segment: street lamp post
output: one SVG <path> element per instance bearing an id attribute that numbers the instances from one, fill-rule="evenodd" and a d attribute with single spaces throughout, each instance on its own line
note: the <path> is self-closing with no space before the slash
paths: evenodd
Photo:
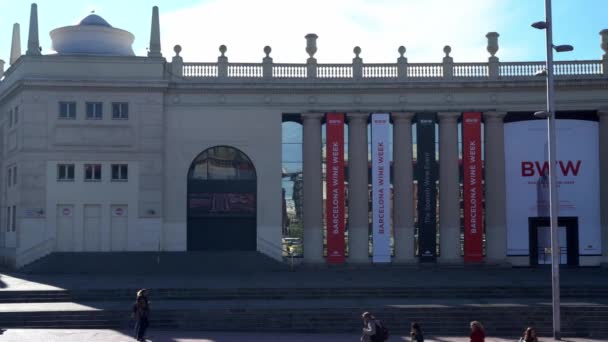
<path id="1" fill-rule="evenodd" d="M 558 215 L 559 203 L 557 190 L 556 173 L 556 134 L 555 111 L 554 88 L 553 49 L 557 52 L 573 51 L 573 47 L 569 45 L 561 45 L 557 46 L 553 45 L 552 32 L 552 23 L 551 0 L 545 0 L 546 21 L 533 23 L 532 27 L 546 30 L 546 56 L 547 100 L 547 107 L 546 111 L 538 112 L 534 115 L 547 118 L 548 140 L 549 155 L 548 153 L 550 196 L 549 200 L 550 212 L 551 254 L 552 284 L 552 301 L 553 335 L 554 339 L 561 340 L 560 299 L 559 270 L 561 252 L 558 237 Z"/>

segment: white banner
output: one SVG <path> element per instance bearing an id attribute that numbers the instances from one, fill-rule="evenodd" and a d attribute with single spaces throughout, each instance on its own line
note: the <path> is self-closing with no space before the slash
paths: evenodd
<path id="1" fill-rule="evenodd" d="M 374 263 L 384 263 L 391 262 L 390 247 L 391 225 L 391 203 L 390 180 L 390 154 L 389 137 L 390 131 L 389 114 L 383 113 L 381 114 L 372 114 L 371 120 L 372 158 L 372 195 L 373 227 L 373 250 L 372 259 Z"/>
<path id="2" fill-rule="evenodd" d="M 507 241 L 508 255 L 529 255 L 529 217 L 549 217 L 548 200 L 549 196 L 548 177 L 547 148 L 547 124 L 545 120 L 529 120 L 508 123 L 504 125 L 505 147 Z M 558 185 L 559 217 L 578 217 L 579 255 L 601 255 L 600 201 L 599 186 L 599 158 L 598 123 L 594 121 L 564 119 L 556 121 L 557 151 L 556 171 Z"/>

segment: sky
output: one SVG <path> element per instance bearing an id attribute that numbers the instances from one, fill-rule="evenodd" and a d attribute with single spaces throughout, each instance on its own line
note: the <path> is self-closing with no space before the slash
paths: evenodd
<path id="1" fill-rule="evenodd" d="M 113 26 L 132 32 L 136 37 L 133 47 L 136 55 L 144 56 L 149 42 L 152 6 L 157 5 L 160 10 L 161 42 L 163 56 L 169 60 L 174 55 L 173 48 L 177 43 L 182 46 L 182 56 L 185 62 L 212 62 L 217 60 L 219 45 L 224 44 L 228 47 L 226 55 L 231 62 L 262 62 L 264 46 L 270 45 L 275 63 L 305 63 L 307 56 L 304 35 L 316 32 L 318 51 L 316 57 L 319 63 L 349 63 L 354 56 L 353 47 L 360 46 L 364 63 L 393 63 L 399 56 L 397 49 L 402 45 L 406 47 L 406 56 L 410 63 L 442 62 L 444 45 L 451 45 L 454 62 L 482 62 L 488 59 L 486 32 L 499 32 L 499 50 L 496 55 L 503 61 L 541 61 L 545 59 L 545 32 L 531 28 L 529 24 L 545 19 L 544 0 L 258 0 L 38 0 L 38 9 L 40 42 L 43 54 L 53 53 L 49 32 L 55 28 L 76 24 L 93 10 Z M 555 60 L 599 60 L 602 55 L 599 31 L 608 27 L 608 0 L 553 0 L 554 44 L 573 44 L 574 52 L 555 54 Z M 13 0 L 0 0 L 0 58 L 8 63 L 13 23 L 19 23 L 21 28 L 21 49 L 24 54 L 27 48 L 30 2 Z"/>

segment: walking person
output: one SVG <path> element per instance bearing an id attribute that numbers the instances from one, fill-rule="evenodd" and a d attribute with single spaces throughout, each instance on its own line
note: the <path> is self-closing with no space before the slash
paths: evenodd
<path id="1" fill-rule="evenodd" d="M 411 342 L 424 342 L 424 338 L 420 325 L 416 322 L 412 322 L 411 325 L 410 334 Z"/>
<path id="2" fill-rule="evenodd" d="M 519 342 L 538 342 L 538 338 L 537 337 L 535 328 L 531 327 L 528 327 L 524 332 L 523 336 L 524 337 L 520 338 Z"/>
<path id="3" fill-rule="evenodd" d="M 364 325 L 362 331 L 361 342 L 373 342 L 372 338 L 376 333 L 377 328 L 376 330 L 375 318 L 372 314 L 368 312 L 364 312 L 362 315 L 363 325 Z"/>
<path id="4" fill-rule="evenodd" d="M 143 289 L 137 292 L 137 296 L 135 304 L 133 306 L 133 310 L 132 317 L 136 320 L 135 329 L 135 338 L 139 341 L 145 341 L 145 333 L 149 325 L 149 313 L 150 311 L 148 298 L 146 289 Z"/>
<path id="5" fill-rule="evenodd" d="M 484 329 L 482 325 L 479 321 L 473 321 L 471 322 L 470 323 L 470 331 L 471 329 L 470 338 L 470 342 L 485 342 L 485 333 Z"/>
<path id="6" fill-rule="evenodd" d="M 387 328 L 382 321 L 375 318 L 372 314 L 368 312 L 364 312 L 362 315 L 363 325 L 361 340 L 363 342 L 383 342 L 388 340 L 389 332 Z"/>

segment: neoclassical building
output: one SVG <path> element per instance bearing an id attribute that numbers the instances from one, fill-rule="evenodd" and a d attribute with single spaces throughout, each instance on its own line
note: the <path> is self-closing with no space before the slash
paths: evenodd
<path id="1" fill-rule="evenodd" d="M 498 33 L 488 33 L 488 61 L 471 63 L 454 62 L 446 45 L 442 63 L 409 63 L 401 46 L 395 63 L 364 64 L 361 48 L 355 46 L 352 64 L 321 64 L 315 59 L 317 35 L 306 35 L 306 62 L 298 64 L 274 63 L 269 46 L 261 63 L 230 63 L 223 45 L 215 63 L 184 62 L 177 44 L 172 57 L 161 54 L 158 8 L 154 7 L 148 56 L 135 56 L 131 47 L 134 37 L 92 13 L 77 25 L 58 28 L 50 32 L 56 54 L 42 54 L 39 46 L 37 5 L 31 8 L 26 54 L 21 53 L 19 25 L 15 23 L 9 67 L 0 60 L 0 110 L 1 116 L 0 255 L 4 263 L 18 268 L 54 252 L 254 250 L 280 260 L 285 254 L 285 241 L 303 247 L 297 253 L 305 263 L 469 263 L 533 265 L 548 263 L 548 228 L 546 122 L 531 115 L 546 107 L 546 79 L 534 74 L 545 66 L 544 62 L 501 62 L 498 57 Z M 608 30 L 600 33 L 604 55 L 598 60 L 556 62 L 559 228 L 562 263 L 593 267 L 608 262 L 608 184 L 602 176 L 608 176 Z"/>

